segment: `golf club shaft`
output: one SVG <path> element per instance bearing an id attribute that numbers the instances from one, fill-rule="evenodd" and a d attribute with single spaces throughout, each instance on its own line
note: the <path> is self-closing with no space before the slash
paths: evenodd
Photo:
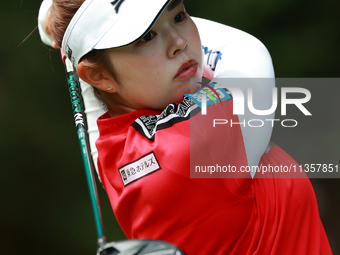
<path id="1" fill-rule="evenodd" d="M 98 243 L 98 247 L 102 247 L 106 243 L 106 239 L 103 224 L 99 201 L 95 179 L 94 174 L 94 170 L 91 158 L 85 124 L 84 112 L 83 107 L 81 101 L 81 95 L 78 76 L 70 60 L 67 57 L 65 60 L 65 64 L 67 79 L 73 112 L 74 117 L 79 141 L 86 175 L 88 187 L 89 189 L 92 207 L 94 213 L 95 223 L 97 231 Z"/>

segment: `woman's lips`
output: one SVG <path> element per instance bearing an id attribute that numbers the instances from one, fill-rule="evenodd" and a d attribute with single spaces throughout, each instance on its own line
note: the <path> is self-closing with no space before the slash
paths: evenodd
<path id="1" fill-rule="evenodd" d="M 188 79 L 195 75 L 196 73 L 198 68 L 197 61 L 193 60 L 188 60 L 182 64 L 178 70 L 177 75 L 176 73 L 175 79 Z"/>

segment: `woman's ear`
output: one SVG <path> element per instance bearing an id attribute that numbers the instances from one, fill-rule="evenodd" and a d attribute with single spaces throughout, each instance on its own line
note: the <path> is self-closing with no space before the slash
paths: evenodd
<path id="1" fill-rule="evenodd" d="M 80 78 L 86 82 L 87 83 L 95 87 L 100 90 L 110 93 L 116 92 L 118 84 L 117 83 L 110 73 L 105 70 L 102 68 L 95 68 L 87 64 L 86 61 L 83 61 L 78 64 L 77 68 L 77 72 Z"/>

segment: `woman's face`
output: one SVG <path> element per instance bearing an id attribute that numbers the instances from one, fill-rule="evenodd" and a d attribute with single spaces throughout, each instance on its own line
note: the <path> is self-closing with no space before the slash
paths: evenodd
<path id="1" fill-rule="evenodd" d="M 139 41 L 133 44 L 123 47 L 110 49 L 108 53 L 112 63 L 113 69 L 114 79 L 118 84 L 117 95 L 119 104 L 128 111 L 127 112 L 140 109 L 155 109 L 162 110 L 170 103 L 180 102 L 184 94 L 190 92 L 190 79 L 194 78 L 199 82 L 202 76 L 202 57 L 201 44 L 198 32 L 196 26 L 186 12 L 182 1 L 174 0 L 164 11 L 150 31 Z"/>

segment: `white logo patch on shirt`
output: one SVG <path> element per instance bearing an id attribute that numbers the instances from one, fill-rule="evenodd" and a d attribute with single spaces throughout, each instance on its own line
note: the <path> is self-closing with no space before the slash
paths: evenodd
<path id="1" fill-rule="evenodd" d="M 152 152 L 146 155 L 145 155 L 133 162 L 129 163 L 126 165 L 119 168 L 119 171 L 121 175 L 124 186 L 125 186 L 147 175 L 160 169 L 162 169 L 161 168 L 154 153 L 155 152 Z"/>

